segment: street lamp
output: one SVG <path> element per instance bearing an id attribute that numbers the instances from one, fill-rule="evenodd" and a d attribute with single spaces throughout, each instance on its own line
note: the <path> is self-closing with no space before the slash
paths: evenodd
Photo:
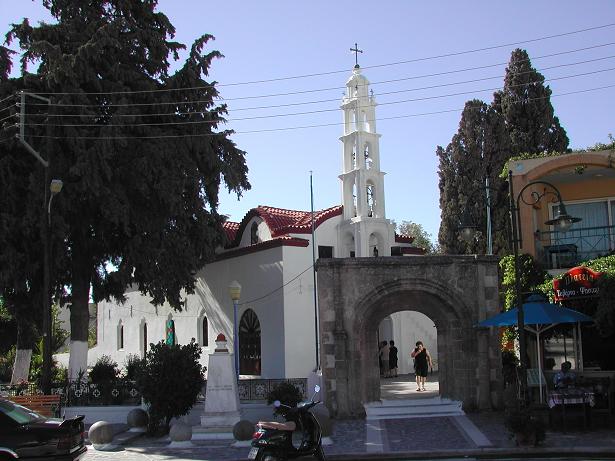
<path id="1" fill-rule="evenodd" d="M 566 232 L 573 223 L 581 221 L 581 219 L 570 216 L 567 212 L 559 190 L 555 185 L 542 180 L 531 181 L 523 187 L 516 197 L 513 188 L 512 173 L 509 169 L 508 177 L 509 193 L 509 210 L 512 234 L 512 240 L 514 259 L 515 293 L 514 299 L 517 309 L 517 325 L 519 337 L 520 367 L 520 373 L 522 377 L 520 384 L 524 402 L 527 402 L 527 365 L 526 361 L 527 353 L 523 302 L 521 298 L 521 293 L 519 259 L 519 251 L 522 241 L 520 226 L 520 201 L 527 205 L 532 206 L 538 204 L 546 195 L 553 195 L 558 203 L 555 209 L 553 219 L 546 221 L 545 225 L 553 225 L 559 231 Z M 463 219 L 460 231 L 462 238 L 473 238 L 476 227 L 470 223 L 468 219 Z M 529 195 L 529 199 L 525 198 L 523 194 L 528 188 L 537 185 L 546 186 L 542 192 L 532 191 Z M 464 218 L 468 218 L 469 214 L 464 213 Z"/>
<path id="2" fill-rule="evenodd" d="M 47 211 L 44 227 L 44 256 L 43 269 L 44 273 L 43 284 L 43 295 L 44 299 L 43 306 L 43 355 L 42 378 L 42 386 L 44 394 L 50 394 L 51 390 L 52 332 L 52 318 L 50 294 L 50 264 L 51 242 L 51 206 L 53 198 L 62 190 L 63 182 L 57 179 L 54 179 L 49 182 L 49 190 L 45 189 L 45 200 Z M 48 167 L 46 171 L 48 177 Z M 49 198 L 47 200 L 47 194 L 49 194 Z"/>
<path id="3" fill-rule="evenodd" d="M 230 296 L 233 302 L 233 344 L 236 378 L 239 379 L 239 346 L 238 335 L 237 314 L 237 310 L 238 302 L 240 298 L 241 290 L 241 285 L 235 280 L 230 283 L 228 288 Z"/>

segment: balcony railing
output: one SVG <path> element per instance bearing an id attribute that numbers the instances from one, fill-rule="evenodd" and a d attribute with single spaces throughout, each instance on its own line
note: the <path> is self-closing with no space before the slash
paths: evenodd
<path id="1" fill-rule="evenodd" d="M 536 259 L 541 262 L 545 269 L 560 269 L 573 267 L 584 261 L 612 254 L 615 250 L 615 226 L 575 228 L 565 232 L 553 231 L 539 232 L 535 235 L 536 241 Z"/>

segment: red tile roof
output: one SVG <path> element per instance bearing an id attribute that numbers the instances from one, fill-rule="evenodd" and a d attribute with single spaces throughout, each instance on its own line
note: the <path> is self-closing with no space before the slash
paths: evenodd
<path id="1" fill-rule="evenodd" d="M 410 244 L 414 241 L 414 237 L 410 236 L 401 235 L 395 234 L 395 242 L 400 243 L 406 243 Z"/>
<path id="2" fill-rule="evenodd" d="M 249 221 L 256 216 L 260 217 L 268 226 L 273 238 L 282 236 L 286 236 L 291 233 L 296 234 L 307 234 L 311 233 L 311 212 L 285 209 L 267 206 L 259 206 L 250 210 L 245 216 L 240 223 L 229 222 L 225 222 L 223 226 L 230 243 L 229 247 L 234 247 L 238 245 L 242 235 Z M 343 211 L 343 205 L 336 206 L 314 212 L 314 227 L 316 228 L 331 217 L 341 215 Z"/>
<path id="3" fill-rule="evenodd" d="M 233 242 L 236 236 L 240 226 L 240 224 L 236 222 L 227 221 L 222 224 L 222 226 L 224 231 L 226 235 L 228 242 Z"/>
<path id="4" fill-rule="evenodd" d="M 305 247 L 309 246 L 309 241 L 305 239 L 287 236 L 283 236 L 244 247 L 237 247 L 231 248 L 227 251 L 226 251 L 215 256 L 217 261 L 241 256 L 259 251 L 282 246 L 286 246 Z"/>

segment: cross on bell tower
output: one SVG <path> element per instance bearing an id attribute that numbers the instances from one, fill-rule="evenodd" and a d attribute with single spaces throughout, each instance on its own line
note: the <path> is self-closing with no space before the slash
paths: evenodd
<path id="1" fill-rule="evenodd" d="M 363 53 L 363 50 L 358 49 L 358 45 L 356 42 L 354 48 L 350 48 L 350 51 L 355 53 L 355 68 L 359 68 L 360 67 L 358 64 L 358 53 Z"/>

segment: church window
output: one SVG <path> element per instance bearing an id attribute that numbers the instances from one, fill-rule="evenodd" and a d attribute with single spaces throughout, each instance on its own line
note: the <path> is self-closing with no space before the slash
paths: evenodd
<path id="1" fill-rule="evenodd" d="M 357 160 L 356 151 L 357 150 L 353 149 L 352 156 L 352 168 L 353 170 L 356 169 L 357 165 Z"/>
<path id="2" fill-rule="evenodd" d="M 354 184 L 353 187 L 353 216 L 357 217 L 357 195 L 356 190 L 357 192 L 356 184 Z"/>
<path id="3" fill-rule="evenodd" d="M 366 169 L 371 169 L 373 164 L 373 161 L 370 155 L 369 149 L 369 145 L 367 143 L 365 146 L 364 153 L 364 157 L 365 161 Z"/>
<path id="4" fill-rule="evenodd" d="M 325 246 L 319 245 L 318 248 L 318 257 L 321 258 L 325 259 L 329 259 L 333 258 L 333 247 L 331 246 Z"/>
<path id="5" fill-rule="evenodd" d="M 177 343 L 177 342 L 175 326 L 174 320 L 169 316 L 168 320 L 166 321 L 165 336 L 165 343 L 170 346 L 178 344 Z"/>
<path id="6" fill-rule="evenodd" d="M 252 309 L 248 309 L 242 316 L 239 326 L 239 352 L 240 374 L 251 375 L 261 375 L 261 332 L 260 323 L 256 314 Z"/>
<path id="7" fill-rule="evenodd" d="M 208 347 L 209 344 L 208 339 L 208 321 L 207 317 L 204 316 L 201 321 L 201 346 L 206 347 Z"/>
<path id="8" fill-rule="evenodd" d="M 350 252 L 350 257 L 353 258 L 354 258 L 356 254 L 354 250 L 353 250 L 351 251 Z"/>
<path id="9" fill-rule="evenodd" d="M 363 118 L 364 130 L 368 132 L 371 132 L 370 126 L 370 122 L 366 113 L 367 112 L 362 112 Z"/>
<path id="10" fill-rule="evenodd" d="M 255 222 L 253 222 L 251 226 L 251 240 L 250 240 L 252 245 L 259 243 L 258 230 L 258 224 Z"/>
<path id="11" fill-rule="evenodd" d="M 121 322 L 121 320 L 117 328 L 117 349 L 119 350 L 123 350 L 124 348 L 124 328 Z"/>
<path id="12" fill-rule="evenodd" d="M 368 182 L 366 189 L 367 198 L 368 216 L 370 217 L 374 216 L 375 201 L 374 198 L 374 185 L 369 183 Z"/>

